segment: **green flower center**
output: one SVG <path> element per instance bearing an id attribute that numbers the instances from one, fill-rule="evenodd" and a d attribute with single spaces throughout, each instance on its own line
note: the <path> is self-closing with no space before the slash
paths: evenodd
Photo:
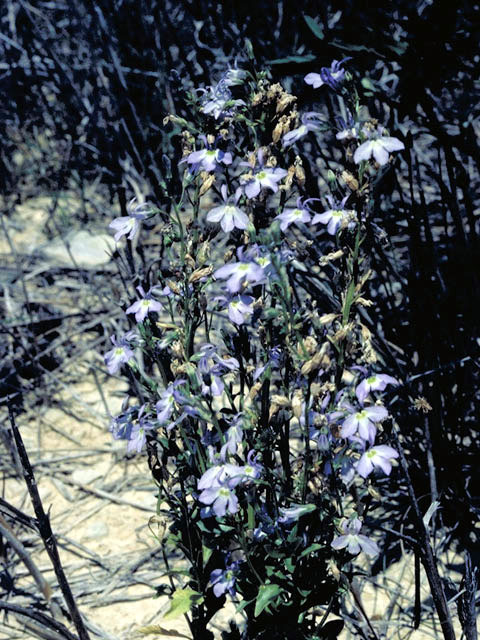
<path id="1" fill-rule="evenodd" d="M 227 488 L 221 488 L 219 491 L 219 495 L 223 497 L 228 497 L 230 494 L 230 490 Z"/>
<path id="2" fill-rule="evenodd" d="M 374 376 L 369 377 L 367 380 L 368 384 L 370 384 L 370 385 L 376 382 L 377 380 L 377 376 L 374 375 Z"/>
<path id="3" fill-rule="evenodd" d="M 377 454 L 376 450 L 374 449 L 370 449 L 366 454 L 369 459 L 374 458 Z"/>
<path id="4" fill-rule="evenodd" d="M 258 173 L 256 177 L 257 177 L 258 180 L 262 180 L 262 179 L 266 178 L 267 175 L 265 171 L 262 171 Z"/>
<path id="5" fill-rule="evenodd" d="M 216 155 L 216 150 L 208 150 L 206 153 L 207 156 L 211 157 Z"/>
<path id="6" fill-rule="evenodd" d="M 118 356 L 122 355 L 124 352 L 124 351 L 123 347 L 117 347 L 115 351 L 115 355 Z"/>
<path id="7" fill-rule="evenodd" d="M 357 420 L 360 420 L 366 417 L 367 417 L 367 412 L 364 410 L 361 411 L 356 413 L 355 418 L 356 416 Z"/>
<path id="8" fill-rule="evenodd" d="M 338 217 L 342 217 L 343 213 L 343 211 L 341 210 L 333 210 L 332 212 L 332 216 L 338 218 Z"/>

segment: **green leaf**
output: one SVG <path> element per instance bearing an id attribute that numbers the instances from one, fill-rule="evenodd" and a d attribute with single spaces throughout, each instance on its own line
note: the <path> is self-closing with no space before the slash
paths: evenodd
<path id="1" fill-rule="evenodd" d="M 324 545 L 318 543 L 314 543 L 308 547 L 301 553 L 299 557 L 301 558 L 306 556 L 313 552 L 324 548 Z"/>
<path id="2" fill-rule="evenodd" d="M 351 307 L 353 302 L 355 290 L 355 283 L 353 279 L 352 279 L 346 294 L 344 306 L 343 311 L 343 323 L 345 324 L 348 320 L 350 312 Z"/>
<path id="3" fill-rule="evenodd" d="M 283 590 L 281 587 L 275 584 L 265 584 L 260 587 L 256 600 L 254 615 L 256 617 L 265 609 L 267 608 L 270 603 L 278 597 Z"/>
<path id="4" fill-rule="evenodd" d="M 371 80 L 370 78 L 364 77 L 361 81 L 362 86 L 366 89 L 373 92 L 377 91 L 377 90 L 374 84 Z"/>
<path id="5" fill-rule="evenodd" d="M 211 549 L 203 545 L 202 548 L 203 562 L 205 566 L 208 562 L 213 552 L 213 549 Z"/>
<path id="6" fill-rule="evenodd" d="M 175 591 L 170 601 L 170 608 L 163 617 L 163 621 L 172 620 L 188 612 L 194 605 L 198 605 L 202 603 L 204 599 L 201 594 L 188 587 Z"/>
<path id="7" fill-rule="evenodd" d="M 150 635 L 154 634 L 162 636 L 181 638 L 187 638 L 187 640 L 190 640 L 190 637 L 179 632 L 174 630 L 169 630 L 162 627 L 158 625 L 149 625 L 140 628 L 136 631 L 140 634 L 145 635 Z"/>
<path id="8" fill-rule="evenodd" d="M 293 573 L 295 569 L 295 564 L 293 560 L 293 558 L 289 557 L 290 558 L 286 558 L 284 562 L 286 569 L 291 573 Z"/>
<path id="9" fill-rule="evenodd" d="M 311 17 L 307 15 L 303 15 L 305 21 L 308 26 L 312 32 L 318 39 L 323 40 L 324 38 L 323 25 L 322 25 L 318 23 Z"/>
<path id="10" fill-rule="evenodd" d="M 247 510 L 248 518 L 248 528 L 252 531 L 255 527 L 255 513 L 252 505 L 248 504 Z"/>
<path id="11" fill-rule="evenodd" d="M 243 601 L 239 603 L 239 604 L 236 608 L 236 613 L 238 613 L 240 612 L 246 607 L 254 601 L 255 600 L 243 600 Z"/>
<path id="12" fill-rule="evenodd" d="M 310 62 L 316 59 L 316 56 L 312 54 L 306 54 L 304 55 L 293 55 L 282 58 L 267 61 L 267 64 L 271 65 L 280 64 L 298 63 L 297 64 L 303 63 Z"/>
<path id="13" fill-rule="evenodd" d="M 405 41 L 400 41 L 393 44 L 387 44 L 387 48 L 389 48 L 400 56 L 404 54 L 408 48 L 409 44 Z"/>

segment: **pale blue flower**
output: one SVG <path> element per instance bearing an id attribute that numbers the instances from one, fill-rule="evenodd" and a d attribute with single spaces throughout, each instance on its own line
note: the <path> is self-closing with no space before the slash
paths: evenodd
<path id="1" fill-rule="evenodd" d="M 237 62 L 235 61 L 234 67 L 229 68 L 225 73 L 223 77 L 223 80 L 228 87 L 237 86 L 243 84 L 249 73 L 245 70 L 237 68 Z"/>
<path id="2" fill-rule="evenodd" d="M 341 68 L 345 62 L 351 59 L 349 56 L 340 61 L 334 59 L 330 67 L 322 67 L 319 73 L 312 72 L 306 75 L 304 79 L 306 83 L 310 85 L 315 89 L 320 87 L 326 84 L 334 90 L 338 90 L 344 78 L 346 72 L 345 69 Z"/>
<path id="3" fill-rule="evenodd" d="M 263 268 L 257 263 L 252 261 L 246 262 L 241 262 L 229 263 L 216 270 L 214 274 L 215 278 L 223 279 L 227 280 L 226 284 L 227 288 L 230 293 L 237 293 L 245 287 L 251 284 L 259 284 L 265 282 L 265 276 Z"/>
<path id="4" fill-rule="evenodd" d="M 377 445 L 365 451 L 356 465 L 356 469 L 361 477 L 365 478 L 373 471 L 374 467 L 380 467 L 386 475 L 390 475 L 392 467 L 392 463 L 391 461 L 399 456 L 398 451 L 387 445 Z"/>
<path id="5" fill-rule="evenodd" d="M 236 578 L 235 573 L 240 564 L 237 560 L 228 564 L 227 565 L 225 570 L 217 569 L 213 570 L 210 575 L 210 581 L 213 587 L 213 592 L 216 597 L 220 597 L 227 592 L 233 597 L 236 593 L 235 586 Z"/>
<path id="6" fill-rule="evenodd" d="M 229 463 L 225 463 L 221 464 L 217 464 L 206 470 L 198 481 L 197 486 L 198 490 L 202 490 L 221 487 L 227 484 L 231 486 L 230 481 L 237 476 L 238 481 L 234 482 L 234 485 L 238 484 L 241 478 L 241 473 L 239 473 L 240 466 Z M 216 455 L 220 457 L 218 453 Z"/>
<path id="7" fill-rule="evenodd" d="M 227 486 L 223 485 L 224 486 L 217 486 L 206 489 L 200 494 L 199 499 L 202 503 L 210 506 L 214 514 L 218 517 L 224 517 L 226 513 L 233 514 L 237 512 L 239 507 L 238 500 L 234 491 Z"/>
<path id="8" fill-rule="evenodd" d="M 280 227 L 283 232 L 292 224 L 308 223 L 313 219 L 310 212 L 306 205 L 302 203 L 302 199 L 298 198 L 296 208 L 285 209 L 281 214 L 277 216 L 277 220 L 280 221 Z"/>
<path id="9" fill-rule="evenodd" d="M 155 424 L 142 415 L 145 408 L 145 404 L 140 410 L 138 416 L 138 421 L 134 423 L 128 440 L 127 449 L 127 453 L 135 452 L 140 453 L 145 445 L 146 441 L 147 432 L 154 430 Z"/>
<path id="10" fill-rule="evenodd" d="M 209 211 L 206 218 L 208 222 L 219 222 L 224 232 L 228 233 L 235 228 L 242 229 L 247 228 L 249 221 L 248 216 L 240 209 L 236 206 L 242 194 L 242 188 L 237 188 L 234 196 L 229 198 L 227 194 L 227 189 L 226 185 L 222 185 L 221 190 L 222 196 L 225 204 L 215 207 Z"/>
<path id="11" fill-rule="evenodd" d="M 361 551 L 365 552 L 368 556 L 373 557 L 379 553 L 378 545 L 371 539 L 359 533 L 363 524 L 357 517 L 351 520 L 343 519 L 341 523 L 341 528 L 345 535 L 336 536 L 330 545 L 336 550 L 347 548 L 348 552 L 356 556 Z"/>
<path id="12" fill-rule="evenodd" d="M 230 299 L 228 306 L 228 316 L 231 322 L 237 325 L 241 325 L 244 324 L 248 317 L 254 313 L 253 305 L 255 300 L 252 296 L 244 295 L 238 295 Z"/>
<path id="13" fill-rule="evenodd" d="M 133 303 L 126 311 L 127 314 L 135 313 L 135 318 L 138 323 L 144 321 L 147 315 L 152 312 L 159 312 L 163 309 L 163 305 L 152 297 L 152 289 L 146 293 L 141 286 L 137 286 L 137 290 L 143 298 Z"/>
<path id="14" fill-rule="evenodd" d="M 250 199 L 254 198 L 258 196 L 262 188 L 268 188 L 274 193 L 278 191 L 278 182 L 282 180 L 288 173 L 285 169 L 280 168 L 264 167 L 264 155 L 261 149 L 257 152 L 258 168 L 248 180 L 244 187 L 245 194 Z M 248 163 L 240 163 L 243 165 L 250 166 Z"/>
<path id="15" fill-rule="evenodd" d="M 179 399 L 175 392 L 179 386 L 185 384 L 186 380 L 184 379 L 178 379 L 172 382 L 161 392 L 160 397 L 155 406 L 157 413 L 157 420 L 160 426 L 169 422 L 175 406 L 175 402 Z M 173 426 L 172 424 L 169 429 Z M 181 398 L 183 401 L 183 396 Z"/>
<path id="16" fill-rule="evenodd" d="M 132 198 L 128 204 L 127 207 L 128 216 L 115 218 L 109 225 L 110 228 L 116 231 L 114 238 L 117 243 L 124 234 L 130 240 L 132 240 L 138 232 L 140 228 L 140 222 L 150 216 L 153 212 L 152 205 L 145 203 L 136 204 L 136 198 Z"/>
<path id="17" fill-rule="evenodd" d="M 288 147 L 306 135 L 311 131 L 321 131 L 323 128 L 319 122 L 321 115 L 315 112 L 307 112 L 302 115 L 301 120 L 302 124 L 297 128 L 292 130 L 284 135 L 282 141 L 284 147 Z"/>
<path id="18" fill-rule="evenodd" d="M 360 438 L 373 444 L 376 434 L 376 428 L 375 424 L 382 421 L 388 416 L 388 411 L 384 406 L 374 405 L 362 409 L 348 416 L 343 423 L 340 432 L 342 438 L 349 438 L 357 434 Z"/>
<path id="19" fill-rule="evenodd" d="M 206 148 L 190 153 L 187 157 L 180 161 L 180 164 L 186 162 L 189 164 L 192 171 L 197 172 L 201 170 L 208 172 L 212 172 L 216 170 L 217 166 L 221 163 L 227 166 L 231 164 L 233 160 L 230 152 L 225 152 L 216 148 L 210 148 L 207 146 Z"/>
<path id="20" fill-rule="evenodd" d="M 400 383 L 394 378 L 386 374 L 373 374 L 373 375 L 365 379 L 358 385 L 357 385 L 355 393 L 360 403 L 363 404 L 370 391 L 383 391 L 388 384 L 397 385 Z"/>
<path id="21" fill-rule="evenodd" d="M 110 429 L 114 439 L 128 440 L 127 449 L 127 453 L 131 453 L 135 451 L 140 453 L 145 444 L 147 432 L 154 430 L 156 425 L 151 419 L 144 415 L 147 408 L 146 404 L 139 407 L 131 407 L 126 409 L 124 413 L 114 418 L 111 424 Z"/>
<path id="22" fill-rule="evenodd" d="M 132 349 L 132 343 L 137 337 L 134 332 L 129 332 L 117 340 L 115 335 L 112 335 L 110 339 L 114 346 L 115 347 L 106 353 L 104 359 L 109 373 L 114 374 L 118 372 L 123 364 L 127 364 L 130 360 L 134 359 L 134 353 Z"/>
<path id="23" fill-rule="evenodd" d="M 225 444 L 221 447 L 220 454 L 221 459 L 225 461 L 227 452 L 231 455 L 235 455 L 238 449 L 238 445 L 242 443 L 243 437 L 243 431 L 241 421 L 241 417 L 237 415 L 237 417 L 233 424 L 228 429 L 226 433 L 226 439 Z"/>
<path id="24" fill-rule="evenodd" d="M 197 89 L 197 92 L 203 93 L 201 100 L 202 103 L 201 110 L 205 115 L 211 115 L 217 120 L 222 116 L 224 117 L 232 115 L 237 107 L 245 104 L 243 100 L 238 99 L 234 100 L 230 91 L 228 81 L 228 71 L 226 77 L 221 79 L 216 86 L 210 86 L 205 89 Z M 230 75 L 230 83 L 234 76 Z"/>
<path id="25" fill-rule="evenodd" d="M 339 129 L 336 135 L 336 139 L 341 140 L 349 140 L 356 139 L 359 133 L 358 131 L 358 127 L 353 119 L 351 114 L 346 122 L 342 117 L 337 118 Z"/>
<path id="26" fill-rule="evenodd" d="M 327 225 L 327 230 L 330 235 L 335 235 L 339 229 L 345 225 L 354 223 L 351 221 L 352 211 L 344 209 L 348 196 L 344 197 L 340 202 L 335 200 L 333 197 L 327 195 L 326 199 L 330 205 L 330 209 L 322 213 L 315 214 L 310 223 L 314 225 L 319 222 Z"/>
<path id="27" fill-rule="evenodd" d="M 316 509 L 316 506 L 312 504 L 299 504 L 288 507 L 280 508 L 279 510 L 280 516 L 278 522 L 282 524 L 290 524 L 295 522 L 299 520 L 302 516 L 312 512 Z"/>
<path id="28" fill-rule="evenodd" d="M 376 132 L 372 132 L 363 130 L 370 139 L 369 139 L 359 146 L 354 153 L 354 162 L 358 164 L 363 161 L 367 161 L 373 156 L 377 163 L 382 166 L 388 162 L 390 152 L 401 150 L 405 148 L 403 143 L 395 137 L 386 136 L 382 135 L 384 131 L 383 127 L 378 127 Z"/>

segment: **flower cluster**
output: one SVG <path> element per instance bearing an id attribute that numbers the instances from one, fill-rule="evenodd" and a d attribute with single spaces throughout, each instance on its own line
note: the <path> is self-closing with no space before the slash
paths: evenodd
<path id="1" fill-rule="evenodd" d="M 391 152 L 404 148 L 402 143 L 364 115 L 348 92 L 351 76 L 344 67 L 347 58 L 304 78 L 315 88 L 325 85 L 347 101 L 348 118 L 330 126 L 322 110 L 297 114 L 297 99 L 262 75 L 232 67 L 214 86 L 198 90 L 193 124 L 181 134 L 189 141 L 180 164 L 183 174 L 181 193 L 170 193 L 166 209 L 131 208 L 129 217 L 112 222 L 117 238 L 135 236 L 143 216 L 158 215 L 163 235 L 159 254 L 139 273 L 124 312 L 133 328 L 120 338 L 112 335 L 113 348 L 104 356 L 109 373 L 128 372 L 139 403 L 126 402 L 124 411 L 112 421 L 112 435 L 128 441 L 128 452 L 147 451 L 170 523 L 169 544 L 182 550 L 191 566 L 190 583 L 200 591 L 212 589 L 214 596 L 244 597 L 250 620 L 296 604 L 295 620 L 303 619 L 311 607 L 329 602 L 315 591 L 305 570 L 324 576 L 327 594 L 339 588 L 328 567 L 335 561 L 342 571 L 360 550 L 373 557 L 379 552 L 375 542 L 361 533 L 364 496 L 379 473 L 390 475 L 398 453 L 389 443 L 382 425 L 391 416 L 384 399 L 400 384 L 392 375 L 379 372 L 372 333 L 360 311 L 374 303 L 366 298 L 371 271 L 366 251 L 370 181 L 379 178 Z M 307 180 L 301 157 L 293 149 L 306 137 L 326 135 L 344 150 L 349 171 L 323 176 L 318 190 Z M 197 608 L 197 624 L 206 624 L 216 609 L 206 601 Z"/>

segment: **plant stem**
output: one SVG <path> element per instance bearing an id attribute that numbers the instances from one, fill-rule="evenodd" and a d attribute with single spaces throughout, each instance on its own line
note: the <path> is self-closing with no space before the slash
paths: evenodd
<path id="1" fill-rule="evenodd" d="M 15 421 L 13 413 L 9 406 L 9 415 L 11 428 L 17 450 L 22 466 L 24 478 L 28 489 L 38 524 L 38 528 L 46 550 L 53 567 L 67 607 L 78 634 L 79 640 L 90 640 L 90 637 L 78 609 L 72 592 L 61 563 L 55 538 L 51 528 L 49 517 L 44 510 L 38 490 L 34 473 L 20 433 Z"/>

